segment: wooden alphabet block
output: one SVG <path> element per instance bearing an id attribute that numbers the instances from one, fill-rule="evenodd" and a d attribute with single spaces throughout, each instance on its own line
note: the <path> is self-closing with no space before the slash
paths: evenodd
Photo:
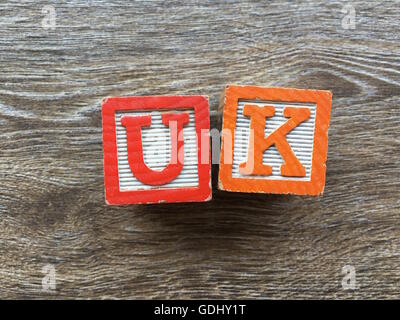
<path id="1" fill-rule="evenodd" d="M 148 96 L 144 97 L 114 97 L 105 99 L 102 104 L 103 139 L 105 191 L 106 202 L 113 205 L 122 204 L 145 204 L 149 203 L 207 201 L 211 198 L 211 170 L 209 139 L 208 135 L 201 141 L 202 131 L 209 132 L 210 127 L 208 98 L 203 96 Z"/>
<path id="2" fill-rule="evenodd" d="M 328 132 L 332 95 L 330 91 L 277 88 L 268 88 L 256 86 L 250 86 L 228 85 L 225 90 L 225 96 L 223 110 L 222 143 L 219 173 L 219 189 L 230 191 L 306 195 L 317 195 L 322 194 L 324 190 L 328 141 Z"/>

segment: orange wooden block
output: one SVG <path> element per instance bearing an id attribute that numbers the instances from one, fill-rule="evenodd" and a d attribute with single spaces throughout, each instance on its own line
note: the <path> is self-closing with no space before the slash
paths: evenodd
<path id="1" fill-rule="evenodd" d="M 219 189 L 228 191 L 307 195 L 317 195 L 322 194 L 324 190 L 328 141 L 328 132 L 332 95 L 330 91 L 280 88 L 270 88 L 255 86 L 228 85 L 225 90 L 225 96 L 223 110 L 222 143 L 219 173 Z"/>

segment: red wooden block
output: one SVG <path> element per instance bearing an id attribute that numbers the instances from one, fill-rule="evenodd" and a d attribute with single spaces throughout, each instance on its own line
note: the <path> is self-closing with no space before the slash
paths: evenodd
<path id="1" fill-rule="evenodd" d="M 140 204 L 170 202 L 196 202 L 207 201 L 211 199 L 211 171 L 209 136 L 203 133 L 208 133 L 210 128 L 208 98 L 203 96 L 145 96 L 143 97 L 118 97 L 106 98 L 102 104 L 103 138 L 105 193 L 107 204 L 115 205 L 122 204 Z"/>

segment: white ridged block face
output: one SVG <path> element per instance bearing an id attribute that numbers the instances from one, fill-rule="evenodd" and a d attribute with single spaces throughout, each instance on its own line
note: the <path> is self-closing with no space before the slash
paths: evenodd
<path id="1" fill-rule="evenodd" d="M 199 185 L 198 176 L 198 158 L 194 111 L 192 108 L 185 110 L 180 110 L 179 113 L 186 112 L 189 114 L 189 123 L 183 127 L 184 151 L 184 164 L 181 172 L 174 180 L 162 186 L 152 186 L 144 184 L 135 177 L 130 168 L 128 160 L 126 128 L 121 123 L 121 116 L 140 116 L 151 115 L 152 119 L 151 126 L 142 128 L 142 134 L 143 156 L 145 164 L 151 169 L 159 171 L 163 170 L 170 162 L 171 152 L 171 145 L 170 128 L 166 126 L 162 123 L 162 111 L 119 111 L 115 113 L 117 148 L 118 166 L 119 186 L 121 191 L 140 190 L 165 189 L 187 187 L 196 187 Z"/>
<path id="2" fill-rule="evenodd" d="M 315 124 L 316 108 L 316 104 L 299 104 L 291 102 L 250 101 L 246 100 L 239 100 L 237 111 L 237 117 L 234 138 L 232 177 L 238 178 L 267 179 L 272 180 L 311 181 L 311 173 Z M 249 145 L 250 129 L 250 118 L 243 115 L 243 109 L 245 104 L 257 105 L 261 107 L 266 105 L 275 107 L 275 115 L 270 118 L 266 118 L 265 133 L 265 138 L 286 122 L 289 119 L 283 116 L 283 111 L 285 107 L 298 107 L 310 109 L 310 118 L 299 125 L 286 135 L 286 139 L 299 161 L 305 168 L 306 173 L 305 177 L 285 177 L 281 175 L 281 166 L 284 162 L 276 147 L 272 146 L 263 153 L 263 164 L 272 166 L 272 175 L 266 176 L 244 176 L 239 173 L 239 164 L 247 161 Z"/>

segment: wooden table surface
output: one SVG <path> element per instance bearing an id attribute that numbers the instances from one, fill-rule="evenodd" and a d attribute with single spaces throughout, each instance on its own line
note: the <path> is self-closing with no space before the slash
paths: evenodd
<path id="1" fill-rule="evenodd" d="M 13 1 L 0 3 L 0 298 L 400 298 L 400 170 L 399 115 L 400 93 L 400 1 L 273 1 L 141 1 L 77 0 L 62 4 L 57 1 Z M 211 110 L 217 110 L 220 94 L 227 83 L 250 84 L 332 90 L 333 99 L 327 167 L 327 182 L 323 198 L 231 193 L 216 190 L 217 165 L 213 169 L 213 200 L 207 203 L 113 207 L 105 205 L 104 194 L 100 103 L 103 97 L 118 95 L 209 94 Z M 55 271 L 55 288 L 48 284 L 49 271 Z M 215 127 L 218 119 L 214 113 L 211 124 Z M 354 12 L 356 25 L 350 24 Z"/>

